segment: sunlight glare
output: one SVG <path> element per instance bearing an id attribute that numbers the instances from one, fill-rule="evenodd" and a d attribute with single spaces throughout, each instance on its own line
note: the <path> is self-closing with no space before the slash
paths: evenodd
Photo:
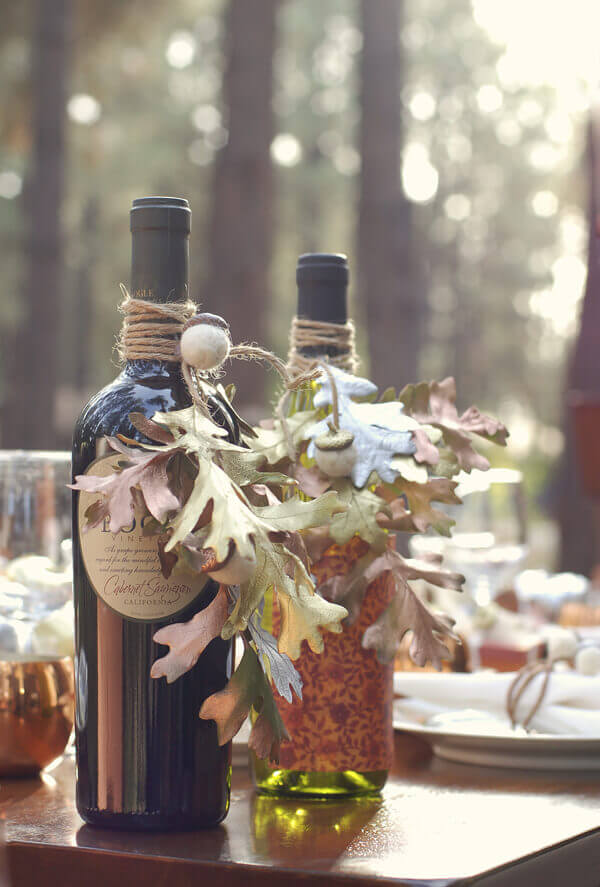
<path id="1" fill-rule="evenodd" d="M 192 33 L 185 31 L 178 31 L 173 34 L 169 40 L 165 54 L 168 63 L 172 68 L 182 69 L 190 65 L 194 58 L 196 50 L 196 41 Z"/>
<path id="2" fill-rule="evenodd" d="M 431 163 L 429 153 L 424 145 L 413 141 L 407 145 L 403 153 L 402 174 L 402 183 L 405 194 L 409 200 L 419 203 L 427 203 L 433 199 L 438 190 L 439 176 L 437 169 Z"/>
<path id="3" fill-rule="evenodd" d="M 498 74 L 504 86 L 538 85 L 551 84 L 572 107 L 574 101 L 581 107 L 581 80 L 589 87 L 596 85 L 600 70 L 597 35 L 600 29 L 600 4 L 584 0 L 553 0 L 471 0 L 476 23 L 486 30 L 494 41 L 506 48 L 498 67 Z"/>
<path id="4" fill-rule="evenodd" d="M 0 197 L 7 199 L 13 199 L 21 193 L 23 181 L 21 176 L 17 173 L 11 170 L 5 170 L 0 173 Z"/>
<path id="5" fill-rule="evenodd" d="M 81 93 L 72 95 L 67 104 L 67 115 L 75 122 L 84 125 L 91 125 L 97 122 L 101 115 L 101 105 L 93 96 Z"/>
<path id="6" fill-rule="evenodd" d="M 302 147 L 298 139 L 292 133 L 280 133 L 272 140 L 270 151 L 273 161 L 277 164 L 284 167 L 292 167 L 298 164 L 302 157 Z"/>
<path id="7" fill-rule="evenodd" d="M 558 207 L 558 199 L 553 192 L 546 190 L 536 192 L 532 197 L 531 202 L 532 209 L 535 215 L 541 218 L 549 218 L 556 214 Z"/>
<path id="8" fill-rule="evenodd" d="M 434 116 L 436 109 L 436 101 L 432 94 L 422 90 L 415 93 L 410 100 L 409 105 L 409 109 L 412 116 L 417 120 L 424 122 L 428 121 Z"/>

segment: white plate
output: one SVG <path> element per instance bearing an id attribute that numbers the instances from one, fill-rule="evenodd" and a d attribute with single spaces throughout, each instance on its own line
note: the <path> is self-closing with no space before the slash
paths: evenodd
<path id="1" fill-rule="evenodd" d="M 451 761 L 476 765 L 535 770 L 591 770 L 600 771 L 600 738 L 542 734 L 520 735 L 506 735 L 480 734 L 424 725 L 410 719 L 402 709 L 402 699 L 394 702 L 394 728 L 423 738 L 431 745 L 433 751 L 438 757 Z"/>

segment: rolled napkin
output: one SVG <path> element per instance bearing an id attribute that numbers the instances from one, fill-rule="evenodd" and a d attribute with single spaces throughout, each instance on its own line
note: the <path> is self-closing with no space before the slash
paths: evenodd
<path id="1" fill-rule="evenodd" d="M 498 673 L 482 671 L 468 674 L 446 673 L 409 673 L 396 672 L 394 676 L 394 689 L 396 694 L 411 698 L 407 704 L 416 703 L 416 709 L 424 702 L 428 719 L 438 713 L 471 709 L 487 712 L 496 718 L 508 719 L 506 706 L 509 689 L 515 678 L 515 673 Z M 573 735 L 600 738 L 600 676 L 589 677 L 572 671 L 552 671 L 544 699 L 529 725 L 531 730 L 558 735 Z M 544 675 L 537 675 L 523 693 L 517 708 L 517 717 L 525 716 L 534 707 L 542 688 Z"/>
<path id="2" fill-rule="evenodd" d="M 72 601 L 68 601 L 60 608 L 55 610 L 35 625 L 30 637 L 29 646 L 32 652 L 39 655 L 74 656 L 74 610 Z"/>
<path id="3" fill-rule="evenodd" d="M 10 562 L 6 570 L 6 579 L 28 590 L 30 603 L 34 606 L 49 610 L 60 607 L 72 598 L 72 570 L 71 566 L 56 568 L 51 559 L 45 556 L 33 555 L 23 555 Z"/>

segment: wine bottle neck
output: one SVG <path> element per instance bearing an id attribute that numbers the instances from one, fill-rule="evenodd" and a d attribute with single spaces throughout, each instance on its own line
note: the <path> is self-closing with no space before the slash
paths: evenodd
<path id="1" fill-rule="evenodd" d="M 189 231 L 158 228 L 156 229 L 132 230 L 132 247 L 130 293 L 132 297 L 156 303 L 185 302 L 189 297 Z"/>
<path id="2" fill-rule="evenodd" d="M 346 325 L 348 319 L 347 304 L 348 269 L 346 257 L 339 254 L 304 254 L 299 258 L 296 274 L 298 289 L 297 318 L 301 321 L 309 321 L 315 323 Z M 299 343 L 298 352 L 304 356 L 309 357 L 325 354 L 329 356 L 336 356 L 340 349 L 334 344 L 323 346 Z"/>

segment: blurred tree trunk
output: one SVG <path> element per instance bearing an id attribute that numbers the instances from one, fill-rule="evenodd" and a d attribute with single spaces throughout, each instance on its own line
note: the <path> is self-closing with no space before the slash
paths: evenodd
<path id="1" fill-rule="evenodd" d="M 358 298 L 364 306 L 368 324 L 371 377 L 380 387 L 394 384 L 399 387 L 417 380 L 425 310 L 425 299 L 413 239 L 411 206 L 402 193 L 400 181 L 401 146 L 402 139 L 400 93 L 402 69 L 401 64 L 400 29 L 404 3 L 400 0 L 361 0 L 363 43 L 361 63 L 361 113 L 360 138 L 361 166 L 358 231 Z"/>
<path id="2" fill-rule="evenodd" d="M 58 376 L 58 339 L 60 324 L 61 291 L 63 283 L 63 236 L 61 218 L 64 189 L 66 112 L 67 89 L 71 52 L 72 0 L 36 0 L 34 14 L 34 32 L 32 42 L 32 127 L 33 141 L 29 175 L 23 198 L 26 223 L 25 264 L 22 317 L 5 372 L 6 390 L 3 424 L 3 445 L 7 447 L 50 448 L 56 445 L 55 428 L 55 399 Z"/>
<path id="3" fill-rule="evenodd" d="M 270 155 L 270 146 L 274 135 L 273 96 L 273 58 L 276 46 L 276 21 L 280 0 L 230 0 L 225 15 L 226 65 L 223 86 L 228 142 L 216 157 L 208 238 L 208 269 L 201 300 L 205 309 L 223 315 L 230 324 L 234 341 L 256 341 L 264 343 L 268 330 L 268 286 L 273 236 L 273 176 Z M 240 364 L 229 373 L 236 383 L 239 401 L 245 404 L 261 404 L 265 383 L 264 369 Z"/>
<path id="4" fill-rule="evenodd" d="M 93 324 L 93 285 L 94 271 L 99 257 L 97 241 L 98 237 L 99 203 L 97 195 L 92 195 L 87 200 L 82 217 L 80 237 L 81 241 L 81 256 L 75 277 L 76 281 L 75 292 L 75 310 L 77 337 L 73 343 L 74 353 L 73 368 L 74 372 L 73 381 L 74 387 L 86 392 L 92 381 L 91 377 L 90 354 Z"/>
<path id="5" fill-rule="evenodd" d="M 592 111 L 592 121 L 589 132 L 587 162 L 590 200 L 587 280 L 579 327 L 567 375 L 567 391 L 577 391 L 600 396 L 600 251 L 599 247 L 600 229 L 600 112 L 597 106 Z M 560 527 L 560 569 L 589 574 L 600 562 L 599 505 L 584 494 L 577 471 L 572 422 L 566 405 L 563 426 L 565 437 L 565 446 L 556 478 L 549 491 L 550 505 Z"/>

